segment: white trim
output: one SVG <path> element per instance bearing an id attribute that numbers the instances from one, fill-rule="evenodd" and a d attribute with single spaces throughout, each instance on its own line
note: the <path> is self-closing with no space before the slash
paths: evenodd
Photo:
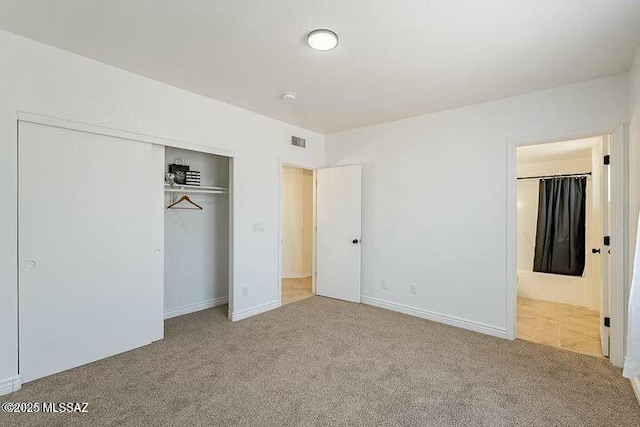
<path id="1" fill-rule="evenodd" d="M 228 302 L 228 297 L 221 297 L 201 302 L 188 305 L 167 310 L 165 310 L 164 315 L 164 320 L 171 318 L 195 312 L 227 304 Z"/>
<path id="2" fill-rule="evenodd" d="M 283 234 L 282 217 L 283 213 L 282 204 L 283 170 L 284 164 L 282 159 L 278 159 L 278 216 L 277 220 L 278 234 L 278 240 L 277 244 L 278 250 L 278 274 L 277 289 L 276 293 L 278 302 L 282 303 L 282 290 L 283 270 L 282 266 L 283 264 Z"/>
<path id="3" fill-rule="evenodd" d="M 231 313 L 231 321 L 237 321 L 241 320 L 269 311 L 276 309 L 282 306 L 280 301 L 272 301 L 274 302 L 267 303 L 251 308 Z"/>
<path id="4" fill-rule="evenodd" d="M 610 350 L 609 355 L 611 363 L 615 366 L 622 367 L 624 362 L 624 352 L 626 337 L 628 294 L 628 251 L 629 232 L 628 221 L 628 147 L 626 125 L 621 125 L 612 130 L 610 143 L 611 165 L 611 228 L 610 232 L 611 238 L 611 252 L 620 255 L 611 257 L 610 288 L 610 301 L 609 299 L 611 324 L 610 331 Z"/>
<path id="5" fill-rule="evenodd" d="M 206 145 L 191 143 L 159 137 L 135 132 L 112 128 L 64 119 L 36 114 L 22 111 L 17 111 L 17 117 L 18 121 L 27 122 L 89 133 L 119 138 L 184 149 L 228 157 L 234 157 L 234 151 L 217 148 Z"/>
<path id="6" fill-rule="evenodd" d="M 312 224 L 313 228 L 312 233 L 312 273 L 311 271 L 312 279 L 312 293 L 316 296 L 316 290 L 317 268 L 316 264 L 317 262 L 317 227 L 317 170 L 314 168 L 313 173 L 312 188 L 313 186 L 312 195 Z"/>
<path id="7" fill-rule="evenodd" d="M 0 380 L 0 395 L 4 395 L 20 390 L 22 384 L 21 380 L 20 375 L 15 376 L 7 378 Z"/>
<path id="8" fill-rule="evenodd" d="M 230 191 L 229 196 L 229 250 L 228 269 L 229 273 L 228 280 L 228 305 L 227 316 L 230 320 L 233 311 L 234 303 L 234 288 L 235 266 L 234 255 L 236 236 L 235 219 L 234 212 L 238 211 L 236 204 L 238 199 L 235 196 L 235 191 Z M 229 189 L 232 190 L 235 188 L 235 182 L 237 182 L 236 175 L 235 158 L 229 158 Z"/>
<path id="9" fill-rule="evenodd" d="M 506 249 L 507 262 L 506 267 L 507 325 L 506 323 L 507 338 L 513 340 L 516 334 L 516 313 L 517 309 L 516 266 L 516 214 L 516 149 L 522 146 L 563 141 L 595 136 L 611 135 L 612 179 L 612 207 L 613 213 L 611 234 L 612 238 L 611 252 L 619 255 L 612 258 L 612 264 L 610 316 L 612 325 L 611 329 L 610 362 L 615 366 L 621 367 L 624 350 L 624 334 L 626 298 L 625 290 L 627 286 L 627 251 L 628 231 L 625 197 L 626 179 L 627 139 L 624 124 L 612 124 L 579 129 L 554 132 L 506 139 L 507 158 Z"/>
<path id="10" fill-rule="evenodd" d="M 426 310 L 417 308 L 372 297 L 361 295 L 361 303 L 393 311 L 445 324 L 500 338 L 507 338 L 507 334 L 506 330 L 497 327 L 452 316 Z"/>
<path id="11" fill-rule="evenodd" d="M 639 404 L 640 404 L 640 377 L 637 377 L 630 379 L 631 385 L 634 391 L 634 392 Z"/>

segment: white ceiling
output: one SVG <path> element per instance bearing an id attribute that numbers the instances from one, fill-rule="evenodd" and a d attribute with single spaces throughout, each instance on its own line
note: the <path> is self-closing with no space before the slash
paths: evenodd
<path id="1" fill-rule="evenodd" d="M 590 159 L 592 154 L 592 147 L 602 143 L 602 137 L 592 137 L 582 139 L 520 147 L 517 150 L 517 164 L 545 162 L 565 160 Z"/>
<path id="2" fill-rule="evenodd" d="M 640 43 L 640 1 L 636 0 L 315 0 L 55 0 L 0 0 L 0 28 L 278 119 L 324 133 L 329 133 L 549 88 L 628 71 L 635 47 Z M 303 43 L 306 32 L 319 26 L 336 30 L 341 38 L 338 48 L 329 52 L 314 52 Z M 283 91 L 297 92 L 299 99 L 288 103 L 278 98 Z"/>

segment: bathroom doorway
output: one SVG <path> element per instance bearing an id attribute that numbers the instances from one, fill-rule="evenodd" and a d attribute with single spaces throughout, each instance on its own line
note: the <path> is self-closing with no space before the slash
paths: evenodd
<path id="1" fill-rule="evenodd" d="M 605 135 L 534 145 L 517 147 L 517 273 L 516 277 L 517 297 L 517 315 L 516 338 L 597 357 L 609 357 L 609 249 L 604 238 L 610 228 L 609 171 L 605 156 L 609 153 L 609 137 Z"/>

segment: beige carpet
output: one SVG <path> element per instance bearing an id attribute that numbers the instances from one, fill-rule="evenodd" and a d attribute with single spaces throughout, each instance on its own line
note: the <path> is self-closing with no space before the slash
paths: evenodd
<path id="1" fill-rule="evenodd" d="M 640 426 L 640 408 L 627 381 L 605 360 L 518 340 L 511 342 L 363 305 L 313 297 L 235 324 L 225 319 L 226 306 L 166 321 L 166 339 L 140 349 L 24 385 L 22 391 L 0 398 L 4 401 L 89 401 L 89 414 L 0 414 L 0 425 L 47 426 L 193 426 L 281 426 L 340 425 L 363 426 Z"/>

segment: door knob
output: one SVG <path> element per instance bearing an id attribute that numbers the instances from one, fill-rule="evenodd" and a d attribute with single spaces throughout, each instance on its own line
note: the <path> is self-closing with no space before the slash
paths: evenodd
<path id="1" fill-rule="evenodd" d="M 353 244 L 357 244 L 360 243 L 359 239 L 353 239 L 352 242 Z"/>
<path id="2" fill-rule="evenodd" d="M 26 269 L 33 269 L 36 265 L 36 261 L 32 260 L 29 260 L 25 262 L 24 265 Z"/>

